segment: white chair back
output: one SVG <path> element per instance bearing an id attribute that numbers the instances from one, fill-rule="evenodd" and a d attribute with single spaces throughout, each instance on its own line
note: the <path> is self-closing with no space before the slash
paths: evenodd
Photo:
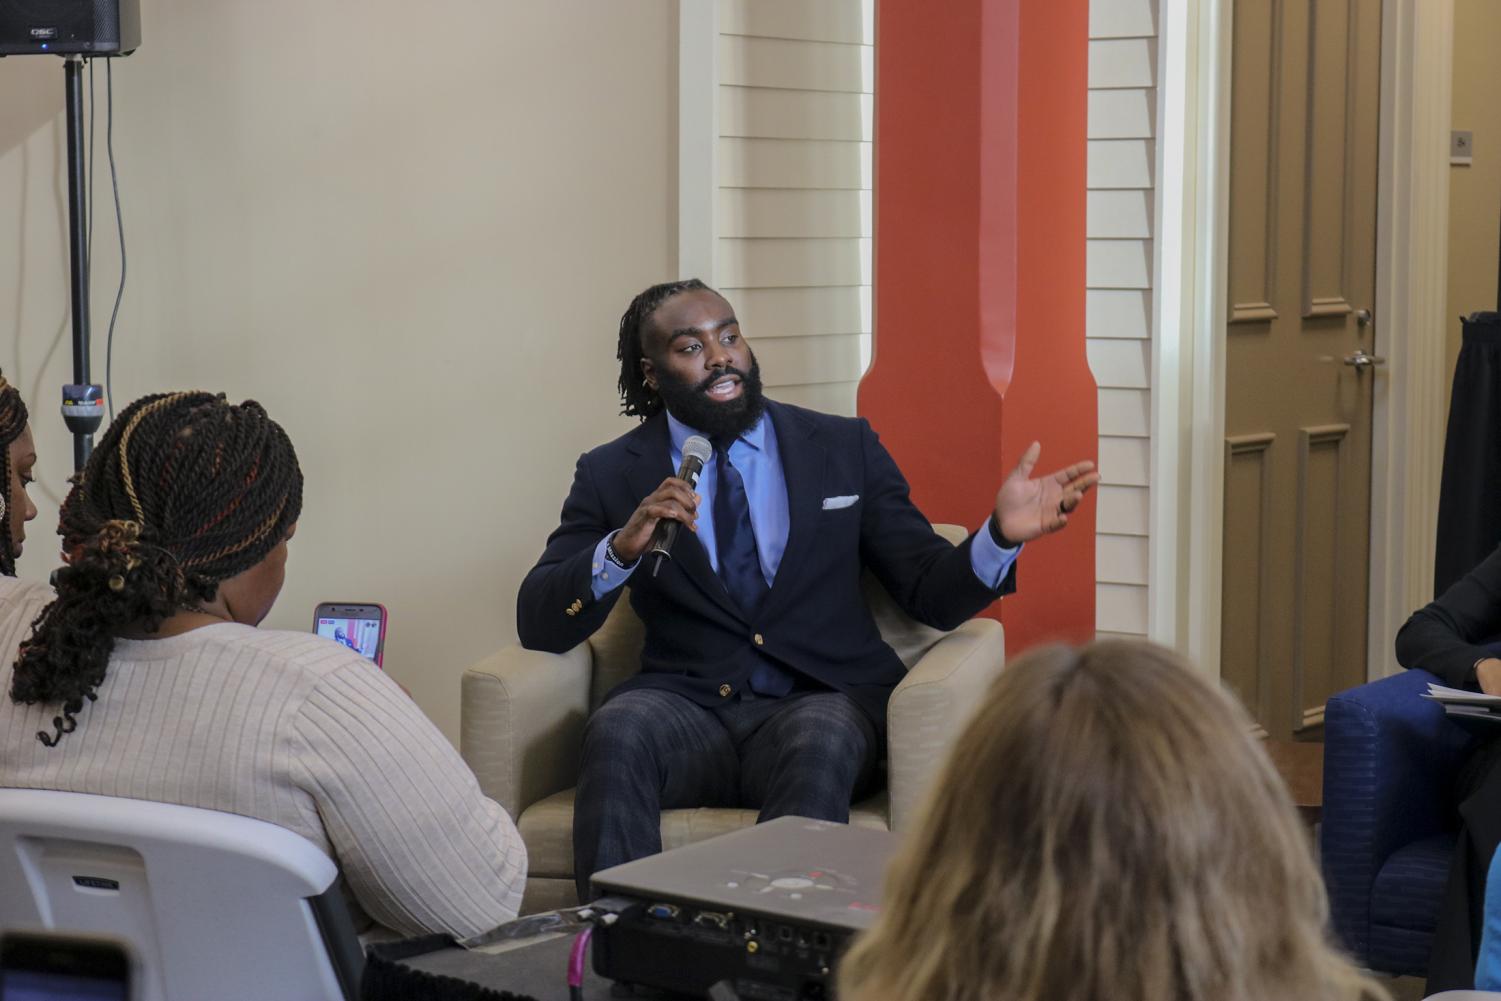
<path id="1" fill-rule="evenodd" d="M 336 880 L 337 867 L 317 846 L 281 827 L 238 815 L 156 802 L 55 791 L 0 789 L 0 930 L 107 936 L 127 942 L 133 955 L 132 998 L 138 1001 L 245 1001 L 273 998 L 300 1001 L 355 1001 L 363 957 Z"/>

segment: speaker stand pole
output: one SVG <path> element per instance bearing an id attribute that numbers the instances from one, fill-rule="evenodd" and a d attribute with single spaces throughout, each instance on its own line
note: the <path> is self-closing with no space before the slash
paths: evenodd
<path id="1" fill-rule="evenodd" d="M 83 103 L 83 57 L 73 55 L 65 57 L 66 108 L 70 249 L 72 342 L 72 382 L 62 388 L 62 415 L 74 438 L 74 470 L 82 470 L 92 450 L 94 432 L 99 426 L 104 410 L 103 388 L 90 382 L 89 270 L 87 201 Z"/>

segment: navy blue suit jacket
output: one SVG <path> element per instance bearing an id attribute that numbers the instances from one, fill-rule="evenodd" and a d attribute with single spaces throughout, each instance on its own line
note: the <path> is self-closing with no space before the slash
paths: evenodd
<path id="1" fill-rule="evenodd" d="M 905 671 L 894 651 L 882 641 L 860 587 L 862 567 L 870 569 L 902 608 L 915 619 L 941 629 L 953 629 L 1014 588 L 1014 567 L 996 590 L 983 585 L 971 568 L 968 540 L 956 547 L 937 534 L 911 501 L 906 480 L 865 419 L 838 417 L 768 401 L 767 412 L 775 427 L 787 485 L 790 523 L 786 550 L 769 594 L 755 616 L 747 617 L 730 598 L 694 533 L 683 531 L 655 579 L 645 559 L 629 579 L 630 601 L 646 627 L 641 673 L 615 689 L 613 694 L 639 687 L 667 688 L 710 707 L 745 686 L 758 652 L 852 697 L 884 733 L 885 702 Z M 591 590 L 593 550 L 606 534 L 624 526 L 643 498 L 673 474 L 667 418 L 661 413 L 621 437 L 581 456 L 560 522 L 539 561 L 523 581 L 518 598 L 518 629 L 524 647 L 561 653 L 583 642 L 603 623 L 623 587 L 594 601 Z M 824 497 L 859 495 L 851 506 L 824 510 Z"/>

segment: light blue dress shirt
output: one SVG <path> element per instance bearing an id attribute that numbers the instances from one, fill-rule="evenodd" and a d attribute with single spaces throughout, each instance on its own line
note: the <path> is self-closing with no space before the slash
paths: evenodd
<path id="1" fill-rule="evenodd" d="M 765 415 L 752 427 L 738 437 L 729 449 L 729 458 L 744 480 L 762 571 L 769 588 L 773 583 L 786 548 L 790 523 L 786 482 L 773 421 Z M 1002 549 L 993 539 L 987 525 L 981 524 L 971 547 L 971 565 L 978 579 L 991 589 L 999 586 L 1023 547 Z M 718 573 L 718 555 L 712 514 L 718 467 L 712 456 L 700 476 L 695 490 L 700 497 L 696 536 L 705 548 L 711 565 Z M 596 600 L 623 584 L 639 564 L 640 560 L 623 570 L 605 557 L 605 546 L 617 532 L 612 532 L 597 545 L 592 562 L 591 590 Z M 698 432 L 667 414 L 670 434 L 672 470 L 679 469 L 684 442 Z M 688 541 L 680 534 L 678 545 Z"/>

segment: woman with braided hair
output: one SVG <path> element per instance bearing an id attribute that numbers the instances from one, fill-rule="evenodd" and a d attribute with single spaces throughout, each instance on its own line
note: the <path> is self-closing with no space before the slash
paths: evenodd
<path id="1" fill-rule="evenodd" d="M 0 663 L 11 660 L 27 628 L 43 606 L 53 598 L 52 590 L 44 585 L 19 579 L 16 575 L 16 560 L 22 549 L 26 523 L 36 517 L 37 510 L 26 493 L 37 457 L 28 420 L 28 412 L 18 390 L 0 374 Z"/>
<path id="2" fill-rule="evenodd" d="M 281 591 L 290 541 L 301 511 L 303 479 L 291 441 L 258 403 L 229 404 L 220 394 L 174 393 L 148 396 L 124 409 L 110 426 L 62 507 L 60 528 L 67 564 L 55 575 L 56 599 L 43 610 L 12 669 L 0 672 L 11 700 L 0 702 L 0 786 L 58 789 L 170 802 L 257 817 L 288 828 L 317 844 L 339 864 L 358 925 L 376 924 L 406 935 L 439 932 L 467 938 L 516 915 L 525 873 L 525 849 L 509 817 L 480 791 L 476 780 L 446 739 L 388 676 L 353 651 L 313 634 L 257 629 Z"/>
<path id="3" fill-rule="evenodd" d="M 28 412 L 17 388 L 13 386 L 0 373 L 0 575 L 12 578 L 16 575 L 15 559 L 20 555 L 25 536 L 25 523 L 37 517 L 37 510 L 26 493 L 37 457 L 28 420 Z"/>

